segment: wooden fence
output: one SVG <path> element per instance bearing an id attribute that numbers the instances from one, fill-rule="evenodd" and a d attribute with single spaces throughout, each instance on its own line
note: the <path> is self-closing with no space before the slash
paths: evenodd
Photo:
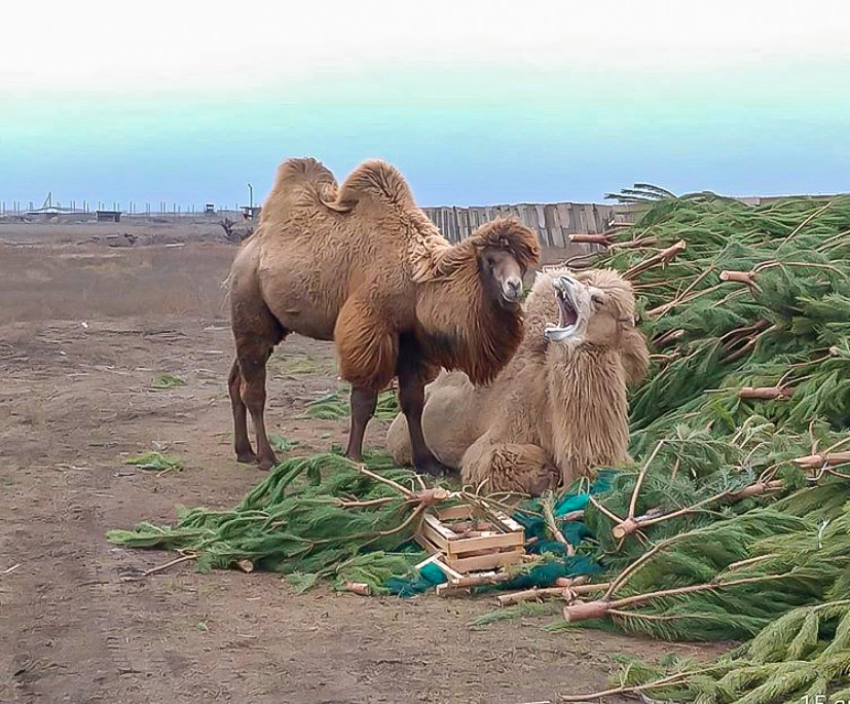
<path id="1" fill-rule="evenodd" d="M 542 247 L 549 249 L 571 249 L 569 235 L 580 233 L 600 233 L 606 230 L 610 221 L 634 223 L 637 213 L 647 205 L 575 203 L 563 202 L 546 204 L 527 204 L 461 207 L 424 207 L 424 211 L 449 241 L 456 242 L 468 236 L 479 226 L 499 216 L 514 215 L 524 224 L 537 232 Z M 743 202 L 754 206 L 779 200 L 789 196 L 734 197 Z M 831 195 L 808 196 L 814 199 L 826 199 L 835 197 Z"/>
<path id="2" fill-rule="evenodd" d="M 524 224 L 537 232 L 542 247 L 557 248 L 570 247 L 569 235 L 579 233 L 600 233 L 606 230 L 611 221 L 633 222 L 633 210 L 630 206 L 616 205 L 565 203 L 528 204 L 462 207 L 427 207 L 422 209 L 449 241 L 457 242 L 467 237 L 479 226 L 500 216 L 514 215 Z"/>

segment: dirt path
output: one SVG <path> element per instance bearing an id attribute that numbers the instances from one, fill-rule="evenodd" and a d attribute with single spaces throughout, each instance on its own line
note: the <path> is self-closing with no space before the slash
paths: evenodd
<path id="1" fill-rule="evenodd" d="M 276 574 L 221 572 L 201 576 L 187 563 L 142 580 L 141 573 L 174 557 L 166 552 L 117 549 L 104 540 L 107 529 L 133 526 L 139 520 L 172 521 L 175 505 L 229 507 L 265 475 L 233 461 L 225 380 L 232 349 L 229 331 L 221 315 L 85 318 L 82 313 L 72 321 L 0 324 L 0 595 L 0 702 L 223 702 L 314 704 L 404 703 L 408 702 L 513 704 L 551 699 L 560 691 L 587 691 L 604 686 L 615 666 L 610 655 L 627 651 L 653 657 L 670 646 L 590 631 L 561 634 L 541 630 L 550 619 L 500 623 L 479 631 L 468 628 L 469 619 L 493 609 L 489 601 L 426 596 L 407 600 L 336 595 L 324 588 L 296 597 Z M 330 346 L 294 337 L 272 361 L 268 420 L 273 431 L 299 443 L 298 452 L 320 451 L 345 440 L 346 421 L 298 420 L 306 402 L 337 388 Z M 126 456 L 154 449 L 180 455 L 186 470 L 161 476 L 125 465 Z M 162 390 L 152 389 L 152 379 L 161 372 L 179 376 L 185 385 Z M 379 445 L 383 438 L 381 423 L 373 423 L 366 444 Z M 68 275 L 61 285 L 87 287 L 86 279 Z M 220 282 L 221 270 L 192 273 Z M 187 254 L 182 254 L 173 277 L 183 276 Z"/>

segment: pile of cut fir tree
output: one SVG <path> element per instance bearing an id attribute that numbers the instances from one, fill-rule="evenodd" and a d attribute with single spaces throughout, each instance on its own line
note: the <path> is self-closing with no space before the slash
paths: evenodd
<path id="1" fill-rule="evenodd" d="M 699 667 L 687 662 L 626 663 L 614 693 L 639 693 L 654 699 L 758 704 L 822 693 L 839 698 L 850 685 L 850 196 L 830 199 L 787 198 L 755 206 L 705 193 L 680 197 L 642 185 L 621 195 L 642 203 L 638 223 L 588 237 L 605 249 L 572 265 L 615 268 L 634 283 L 641 325 L 652 345 L 652 365 L 646 380 L 632 394 L 632 467 L 600 468 L 599 481 L 570 488 L 566 495 L 519 506 L 515 512 L 557 568 L 531 579 L 522 574 L 508 586 L 537 586 L 564 574 L 592 574 L 592 582 L 581 587 L 531 590 L 527 597 L 559 596 L 567 602 L 521 603 L 483 620 L 555 608 L 565 616 L 553 628 L 603 627 L 671 640 L 741 640 L 745 644 L 714 664 Z M 173 547 L 204 568 L 245 564 L 284 572 L 304 588 L 321 578 L 370 584 L 374 591 L 401 593 L 393 579 L 421 591 L 428 575 L 411 575 L 411 568 L 423 555 L 409 543 L 424 510 L 447 495 L 376 455 L 362 468 L 332 454 L 285 461 L 233 511 L 185 511 L 175 528 L 142 524 L 134 531 L 113 531 L 109 539 L 123 545 Z M 579 543 L 577 556 L 551 558 L 567 542 Z M 451 492 L 452 499 L 485 500 L 467 492 Z"/>
<path id="2" fill-rule="evenodd" d="M 603 237 L 606 251 L 585 264 L 616 268 L 632 281 L 638 297 L 641 323 L 653 350 L 651 372 L 632 397 L 632 452 L 637 465 L 618 474 L 610 492 L 592 498 L 584 519 L 597 542 L 592 549 L 605 566 L 608 576 L 595 599 L 567 604 L 560 628 L 582 625 L 606 627 L 672 640 L 740 640 L 746 643 L 716 663 L 700 667 L 688 662 L 626 663 L 611 694 L 634 693 L 660 700 L 759 704 L 818 695 L 847 700 L 850 686 L 850 196 L 830 199 L 788 198 L 755 206 L 705 193 L 678 198 L 647 185 L 623 193 L 646 205 L 636 225 L 613 229 Z"/>

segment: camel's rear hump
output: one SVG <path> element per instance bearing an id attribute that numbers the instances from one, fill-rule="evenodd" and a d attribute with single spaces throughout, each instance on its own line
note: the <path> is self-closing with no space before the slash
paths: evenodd
<path id="1" fill-rule="evenodd" d="M 405 209 L 417 207 L 408 184 L 400 172 L 392 165 L 380 160 L 374 159 L 364 162 L 354 169 L 344 182 L 337 197 L 337 202 L 340 206 L 351 207 L 360 201 L 366 199 L 372 199 L 383 204 Z"/>

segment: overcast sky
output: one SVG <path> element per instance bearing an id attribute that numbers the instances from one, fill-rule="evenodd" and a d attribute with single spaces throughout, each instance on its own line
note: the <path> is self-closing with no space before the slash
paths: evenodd
<path id="1" fill-rule="evenodd" d="M 850 191 L 850 2 L 715 1 L 708 3 L 617 0 L 577 2 L 431 0 L 427 2 L 238 2 L 222 13 L 210 2 L 19 2 L 3 9 L 4 36 L 0 46 L 0 200 L 41 201 L 49 189 L 59 201 L 152 202 L 244 204 L 249 180 L 259 201 L 267 192 L 277 163 L 288 156 L 316 156 L 341 178 L 362 159 L 378 156 L 394 162 L 408 178 L 421 205 L 601 200 L 605 193 L 644 180 L 681 192 L 706 189 L 738 195 Z"/>

